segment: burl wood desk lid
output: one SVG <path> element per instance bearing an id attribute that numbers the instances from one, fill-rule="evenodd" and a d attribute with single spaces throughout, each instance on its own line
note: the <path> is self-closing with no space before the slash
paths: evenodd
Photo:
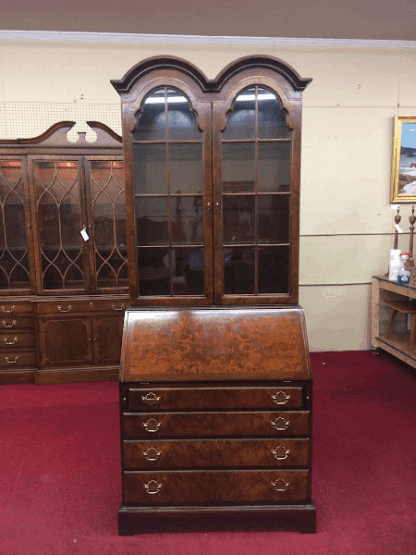
<path id="1" fill-rule="evenodd" d="M 121 360 L 120 381 L 128 381 L 225 380 L 263 379 L 267 380 L 298 379 L 310 379 L 310 362 L 303 311 L 300 307 L 290 308 L 185 309 L 151 309 L 131 308 L 126 311 Z"/>

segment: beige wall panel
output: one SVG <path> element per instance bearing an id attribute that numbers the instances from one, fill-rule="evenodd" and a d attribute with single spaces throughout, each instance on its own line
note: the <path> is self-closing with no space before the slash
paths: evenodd
<path id="1" fill-rule="evenodd" d="M 385 50 L 354 48 L 306 48 L 292 54 L 290 63 L 303 77 L 312 77 L 313 81 L 306 90 L 304 96 L 304 106 L 359 106 L 384 107 L 397 105 L 398 95 L 399 69 L 396 63 L 397 50 L 383 49 Z M 400 54 L 405 58 L 413 61 L 414 53 L 403 49 Z"/>
<path id="2" fill-rule="evenodd" d="M 308 333 L 308 338 L 311 351 L 317 352 L 322 351 L 335 351 L 368 350 L 370 346 L 370 285 L 364 285 L 329 287 L 324 286 L 300 287 L 300 305 L 304 308 Z"/>
<path id="3" fill-rule="evenodd" d="M 360 235 L 356 236 L 322 236 L 300 237 L 300 285 L 337 285 L 363 283 L 369 283 L 373 275 L 379 275 L 388 272 L 389 255 L 393 240 L 389 235 Z M 408 233 L 401 238 L 399 246 L 403 250 L 408 251 Z"/>
<path id="4" fill-rule="evenodd" d="M 304 109 L 301 174 L 301 234 L 378 233 L 391 232 L 391 211 L 389 203 L 394 108 L 309 108 Z"/>

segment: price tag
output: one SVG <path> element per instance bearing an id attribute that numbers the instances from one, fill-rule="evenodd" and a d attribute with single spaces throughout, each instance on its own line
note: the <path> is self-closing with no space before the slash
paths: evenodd
<path id="1" fill-rule="evenodd" d="M 85 225 L 82 230 L 81 229 L 80 233 L 84 241 L 87 242 L 89 240 L 89 236 L 86 230 Z"/>
<path id="2" fill-rule="evenodd" d="M 397 224 L 395 224 L 395 229 L 396 229 L 398 233 L 403 233 L 403 232 L 399 225 Z"/>

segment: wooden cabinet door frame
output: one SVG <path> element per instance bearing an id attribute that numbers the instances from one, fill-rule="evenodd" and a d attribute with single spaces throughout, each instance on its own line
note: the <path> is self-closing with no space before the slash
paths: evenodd
<path id="1" fill-rule="evenodd" d="M 89 249 L 89 241 L 85 241 L 80 235 L 80 253 L 79 257 L 83 264 L 83 288 L 67 288 L 45 289 L 43 282 L 42 257 L 42 248 L 40 236 L 41 220 L 42 216 L 39 212 L 39 199 L 36 193 L 36 183 L 34 173 L 35 164 L 40 162 L 69 163 L 77 163 L 77 178 L 79 189 L 80 223 L 80 229 L 73 229 L 75 236 L 83 230 L 87 232 L 89 223 L 88 219 L 84 165 L 84 157 L 80 155 L 28 155 L 28 168 L 32 209 L 32 214 L 34 233 L 33 232 L 34 239 L 35 261 L 37 284 L 37 293 L 43 295 L 70 294 L 85 294 L 89 292 L 91 279 L 87 253 Z M 59 252 L 64 252 L 62 241 L 62 237 L 60 237 Z M 43 195 L 49 194 L 47 186 L 42 194 Z M 54 258 L 50 263 L 53 267 Z"/>
<path id="2" fill-rule="evenodd" d="M 15 288 L 11 287 L 6 289 L 0 289 L 0 295 L 25 295 L 33 293 L 36 287 L 33 240 L 33 231 L 29 190 L 27 160 L 25 154 L 18 154 L 10 149 L 10 154 L 7 153 L 7 148 L 3 149 L 0 144 L 0 161 L 7 162 L 16 162 L 20 163 L 20 168 L 21 172 L 19 180 L 22 183 L 23 193 L 22 203 L 24 208 L 26 243 L 26 249 L 28 260 L 28 286 L 23 288 Z M 4 232 L 7 236 L 4 219 L 3 213 L 3 222 Z"/>
<path id="3" fill-rule="evenodd" d="M 169 296 L 163 296 L 163 304 L 170 306 L 185 305 L 210 305 L 213 301 L 212 246 L 212 215 L 213 211 L 212 194 L 212 141 L 211 104 L 209 96 L 203 94 L 201 90 L 188 75 L 173 71 L 167 76 L 163 71 L 157 70 L 152 77 L 144 83 L 128 107 L 123 106 L 123 134 L 129 138 L 124 141 L 124 153 L 126 184 L 126 212 L 129 268 L 129 285 L 130 297 L 132 304 L 137 304 L 139 285 L 139 275 L 137 249 L 136 217 L 134 203 L 134 161 L 132 136 L 136 128 L 138 116 L 142 110 L 147 96 L 160 87 L 169 87 L 177 90 L 186 97 L 192 110 L 196 115 L 199 130 L 203 132 L 202 141 L 202 155 L 203 189 L 202 193 L 204 232 L 204 279 L 205 295 Z M 148 305 L 159 304 L 161 296 L 140 296 L 139 304 Z"/>
<path id="4" fill-rule="evenodd" d="M 246 304 L 250 305 L 287 304 L 297 305 L 298 301 L 300 148 L 300 133 L 302 93 L 311 80 L 301 78 L 297 72 L 282 60 L 267 56 L 248 56 L 230 64 L 213 80 L 209 80 L 199 69 L 182 59 L 168 56 L 148 58 L 130 69 L 120 81 L 111 81 L 121 98 L 122 112 L 123 142 L 126 166 L 126 190 L 130 294 L 131 305 L 167 305 Z M 137 254 L 138 244 L 136 235 L 133 196 L 134 169 L 133 164 L 133 133 L 147 94 L 159 87 L 174 87 L 184 94 L 199 117 L 199 128 L 205 131 L 204 162 L 204 216 L 213 232 L 209 234 L 206 226 L 206 244 L 209 251 L 207 258 L 212 265 L 209 269 L 205 266 L 205 296 L 201 298 L 156 295 L 149 297 L 138 295 L 138 273 Z M 226 295 L 224 287 L 223 224 L 222 220 L 223 210 L 221 164 L 221 134 L 226 127 L 226 118 L 238 93 L 246 88 L 255 86 L 265 87 L 275 93 L 280 105 L 280 110 L 286 112 L 286 125 L 292 130 L 290 151 L 291 157 L 289 192 L 286 212 L 288 241 L 271 241 L 275 258 L 275 277 L 285 274 L 283 287 L 272 285 L 264 294 L 259 286 L 259 241 L 255 241 L 255 282 L 254 293 L 235 293 Z M 262 247 L 264 261 L 271 251 Z"/>

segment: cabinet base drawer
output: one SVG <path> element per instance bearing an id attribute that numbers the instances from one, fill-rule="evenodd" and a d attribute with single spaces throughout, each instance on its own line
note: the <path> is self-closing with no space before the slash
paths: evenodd
<path id="1" fill-rule="evenodd" d="M 281 437 L 310 436 L 310 415 L 309 411 L 263 412 L 242 412 L 199 412 L 177 413 L 128 413 L 123 415 L 122 424 L 122 431 L 124 439 L 154 439 L 186 437 L 194 438 L 201 437 Z"/>
<path id="2" fill-rule="evenodd" d="M 286 409 L 303 407 L 304 388 L 284 385 L 279 385 L 272 387 L 246 386 L 224 387 L 205 386 L 203 387 L 176 387 L 167 388 L 157 387 L 151 388 L 129 387 L 127 391 L 127 411 L 141 411 L 187 410 L 242 409 L 274 409 L 282 408 Z"/>
<path id="3" fill-rule="evenodd" d="M 22 352 L 17 351 L 2 351 L 0 354 L 0 367 L 3 371 L 6 370 L 10 370 L 12 371 L 17 368 L 35 368 L 37 363 L 36 354 L 35 350 L 29 351 L 20 351 Z"/>
<path id="4" fill-rule="evenodd" d="M 270 506 L 234 506 L 220 507 L 216 506 L 206 507 L 197 506 L 181 507 L 128 507 L 122 504 L 118 512 L 119 535 L 132 535 L 141 533 L 180 532 L 188 531 L 199 532 L 216 530 L 220 531 L 229 530 L 241 531 L 246 530 L 294 530 L 306 533 L 316 533 L 316 510 L 313 503 L 303 504 L 282 505 Z"/>
<path id="5" fill-rule="evenodd" d="M 236 470 L 216 471 L 203 471 L 142 472 L 126 471 L 123 476 L 123 499 L 125 505 L 134 504 L 148 506 L 178 505 L 185 504 L 275 504 L 293 502 L 310 502 L 310 482 L 308 470 Z"/>
<path id="6" fill-rule="evenodd" d="M 143 441 L 124 441 L 123 446 L 123 460 L 125 469 L 149 470 L 154 469 L 172 469 L 219 468 L 229 467 L 238 468 L 268 467 L 305 468 L 309 466 L 309 439 L 274 439 L 218 440 L 208 439 L 203 440 Z"/>

